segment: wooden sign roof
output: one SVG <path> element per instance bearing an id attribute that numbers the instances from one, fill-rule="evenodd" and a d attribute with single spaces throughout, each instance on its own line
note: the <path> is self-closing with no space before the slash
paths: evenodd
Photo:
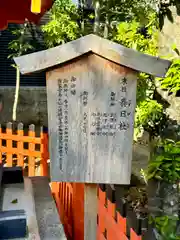
<path id="1" fill-rule="evenodd" d="M 137 71 L 143 72 L 159 77 L 164 77 L 167 71 L 171 64 L 171 62 L 167 60 L 162 59 L 145 54 L 139 52 L 108 40 L 102 38 L 92 34 L 91 34 L 70 42 L 47 50 L 46 50 L 19 57 L 14 59 L 22 74 L 25 74 L 39 71 L 53 67 L 71 60 L 89 52 L 92 52 L 111 61 L 116 63 L 127 67 Z"/>

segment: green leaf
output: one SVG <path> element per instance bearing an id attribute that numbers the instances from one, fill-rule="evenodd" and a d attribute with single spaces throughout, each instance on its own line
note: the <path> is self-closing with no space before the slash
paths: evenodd
<path id="1" fill-rule="evenodd" d="M 18 199 L 15 199 L 10 202 L 13 204 L 17 204 L 18 203 Z"/>

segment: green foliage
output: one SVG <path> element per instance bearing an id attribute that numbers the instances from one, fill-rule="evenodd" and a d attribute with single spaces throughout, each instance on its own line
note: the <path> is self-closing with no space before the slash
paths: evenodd
<path id="1" fill-rule="evenodd" d="M 15 39 L 10 42 L 8 47 L 9 47 L 10 50 L 12 50 L 12 54 L 8 56 L 10 57 L 9 58 L 23 55 L 24 54 L 34 50 L 34 48 L 31 44 L 28 37 L 27 32 L 28 34 L 28 22 L 26 22 L 23 26 L 17 29 L 12 30 L 12 32 L 11 32 L 15 37 Z"/>
<path id="2" fill-rule="evenodd" d="M 44 32 L 45 41 L 48 48 L 51 47 L 73 40 L 79 37 L 80 35 L 79 27 L 77 22 L 78 18 L 78 12 L 76 6 L 69 0 L 68 1 L 64 0 L 56 0 L 50 12 L 50 19 L 51 19 L 47 24 L 42 27 L 42 31 Z"/>
<path id="3" fill-rule="evenodd" d="M 177 182 L 180 178 L 180 142 L 176 142 L 172 140 L 166 139 L 160 142 L 156 147 L 155 152 L 153 155 L 148 167 L 147 174 L 147 178 L 150 179 L 156 179 L 162 181 L 162 180 L 168 182 L 173 183 Z"/>
<path id="4" fill-rule="evenodd" d="M 151 13 L 148 18 L 149 20 L 147 24 L 148 25 L 143 26 L 140 22 L 133 20 L 129 22 L 123 22 L 118 25 L 117 29 L 117 33 L 114 37 L 113 40 L 127 47 L 132 48 L 138 51 L 153 55 L 157 55 L 157 42 L 158 32 L 156 27 L 157 21 L 157 17 L 155 13 Z M 139 73 L 138 76 L 138 81 L 137 100 L 137 104 L 138 104 L 146 99 L 151 99 L 153 95 L 153 92 L 155 88 L 152 76 L 149 75 L 144 73 Z M 141 32 L 141 29 L 143 29 L 145 33 Z"/>
<path id="5" fill-rule="evenodd" d="M 167 73 L 165 78 L 161 79 L 160 80 L 161 84 L 161 88 L 164 90 L 168 91 L 170 93 L 175 93 L 180 90 L 180 78 L 179 74 L 180 70 L 180 59 L 174 59 L 172 64 Z"/>
<path id="6" fill-rule="evenodd" d="M 102 36 L 108 35 L 106 36 L 111 39 L 116 32 L 116 25 L 120 22 L 133 19 L 139 19 L 137 20 L 144 23 L 148 20 L 147 16 L 152 12 L 152 8 L 149 1 L 141 0 L 140 1 L 134 0 L 126 0 L 128 1 L 120 0 L 105 0 L 93 1 L 94 7 L 96 11 L 96 2 L 98 2 L 100 7 L 98 11 L 97 20 L 95 17 L 95 13 L 86 11 L 86 9 L 80 9 L 73 4 L 71 0 L 66 1 L 64 0 L 56 0 L 50 12 L 51 21 L 42 28 L 42 29 L 45 34 L 45 39 L 48 47 L 56 46 L 56 45 L 70 41 L 75 39 L 82 35 L 85 35 L 93 31 L 93 25 L 95 21 L 98 26 L 98 34 Z"/>
<path id="7" fill-rule="evenodd" d="M 123 22 L 119 24 L 117 30 L 117 34 L 114 38 L 114 40 L 121 44 L 134 49 L 141 52 L 156 56 L 158 48 L 157 44 L 158 40 L 158 33 L 156 23 L 157 25 L 157 17 L 155 13 L 153 13 L 149 15 L 148 19 L 148 23 L 147 25 L 143 25 L 139 22 L 135 20 L 133 20 L 130 22 Z M 144 29 L 145 33 L 141 33 L 141 28 Z"/>
<path id="8" fill-rule="evenodd" d="M 133 19 L 142 23 L 142 22 L 146 22 L 146 20 L 149 15 L 152 11 L 152 3 L 154 3 L 154 1 L 140 0 L 125 0 L 127 1 L 121 0 L 99 0 L 100 8 L 100 15 L 101 23 L 104 23 L 107 14 L 110 21 L 111 22 L 115 22 L 113 21 L 119 22 L 126 21 L 130 21 Z M 93 1 L 94 3 L 97 1 Z"/>
<path id="9" fill-rule="evenodd" d="M 152 100 L 148 99 L 139 103 L 139 104 L 136 109 L 135 122 L 136 134 L 139 135 L 144 130 L 148 132 L 152 135 L 154 135 L 154 136 L 158 134 L 158 130 L 164 121 L 165 116 L 163 112 L 163 106 L 160 104 L 155 100 Z"/>
<path id="10" fill-rule="evenodd" d="M 178 217 L 172 216 L 171 217 L 166 215 L 164 216 L 162 216 L 151 218 L 151 222 L 154 225 L 157 232 L 157 239 L 160 240 L 180 240 L 180 236 L 177 236 L 176 232 Z"/>
<path id="11" fill-rule="evenodd" d="M 143 101 L 148 99 L 148 100 L 153 98 L 153 94 L 155 89 L 154 80 L 155 79 L 151 76 L 147 74 L 143 73 L 139 73 L 138 75 L 137 90 L 136 98 L 137 106 L 139 106 L 139 104 Z"/>

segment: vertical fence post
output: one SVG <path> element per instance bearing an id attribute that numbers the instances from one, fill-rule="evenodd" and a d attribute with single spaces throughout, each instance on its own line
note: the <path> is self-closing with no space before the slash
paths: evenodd
<path id="1" fill-rule="evenodd" d="M 7 124 L 6 129 L 7 139 L 7 143 L 6 143 L 8 151 L 7 154 L 7 159 L 6 157 L 7 165 L 8 167 L 12 167 L 13 160 L 12 159 L 12 139 L 11 141 L 12 137 L 12 123 L 10 122 L 8 123 Z"/>
<path id="2" fill-rule="evenodd" d="M 60 206 L 59 191 L 59 183 L 57 182 L 51 182 L 51 190 L 56 202 L 57 209 L 60 216 Z"/>
<path id="3" fill-rule="evenodd" d="M 31 141 L 29 144 L 29 159 L 28 166 L 29 164 L 28 169 L 29 173 L 27 174 L 30 176 L 35 176 L 35 156 L 34 158 L 33 154 L 35 150 L 35 143 L 34 145 L 33 141 Z M 28 132 L 29 137 L 33 138 L 31 139 L 33 140 L 34 137 L 35 139 L 35 125 L 33 124 L 32 123 L 29 127 L 29 134 Z"/>
<path id="4" fill-rule="evenodd" d="M 73 239 L 76 240 L 84 240 L 84 184 L 80 183 L 72 183 L 73 187 L 73 203 L 72 207 L 73 211 Z"/>
<path id="5" fill-rule="evenodd" d="M 142 240 L 142 236 L 138 236 L 133 230 L 134 229 L 131 229 L 130 234 L 130 240 Z"/>
<path id="6" fill-rule="evenodd" d="M 1 136 L 2 132 L 2 127 L 0 123 L 0 165 L 2 162 L 2 149 L 1 151 L 2 145 L 2 140 Z"/>
<path id="7" fill-rule="evenodd" d="M 85 184 L 85 188 L 84 207 L 84 240 L 89 240 L 96 239 L 97 233 L 97 206 L 98 202 L 97 193 L 97 184 Z"/>
<path id="8" fill-rule="evenodd" d="M 48 150 L 48 136 L 47 131 L 46 133 L 44 127 L 41 127 L 40 137 L 41 139 L 41 157 L 40 170 L 41 176 L 48 176 L 49 172 L 48 174 L 48 165 L 47 161 L 49 157 Z"/>
<path id="9" fill-rule="evenodd" d="M 18 166 L 22 167 L 24 166 L 24 162 L 23 149 L 24 149 L 23 147 L 23 143 L 22 139 L 24 135 L 23 127 L 23 123 L 19 123 L 18 126 L 18 133 L 17 133 L 19 138 L 18 141 L 17 145 L 18 151 L 18 156 L 17 154 L 18 161 L 17 159 L 18 163 L 17 161 Z"/>

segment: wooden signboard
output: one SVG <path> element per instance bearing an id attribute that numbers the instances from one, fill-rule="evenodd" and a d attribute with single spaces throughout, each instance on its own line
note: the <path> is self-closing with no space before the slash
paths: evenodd
<path id="1" fill-rule="evenodd" d="M 136 74 L 132 71 L 93 54 L 89 54 L 62 67 L 51 71 L 47 75 L 47 92 L 48 106 L 50 143 L 51 159 L 52 163 L 51 168 L 52 178 L 57 181 L 81 182 L 108 183 L 114 183 L 121 182 L 125 184 L 129 182 L 131 171 L 132 148 L 133 132 L 134 113 L 136 102 Z"/>
<path id="2" fill-rule="evenodd" d="M 146 55 L 93 35 L 89 35 L 80 39 L 52 49 L 14 59 L 23 73 L 36 72 L 47 68 L 47 89 L 49 141 L 51 168 L 51 180 L 54 181 L 121 184 L 129 184 L 131 172 L 134 114 L 136 103 L 136 87 L 137 83 L 136 70 L 145 72 L 159 76 L 163 76 L 166 72 L 171 62 Z"/>

